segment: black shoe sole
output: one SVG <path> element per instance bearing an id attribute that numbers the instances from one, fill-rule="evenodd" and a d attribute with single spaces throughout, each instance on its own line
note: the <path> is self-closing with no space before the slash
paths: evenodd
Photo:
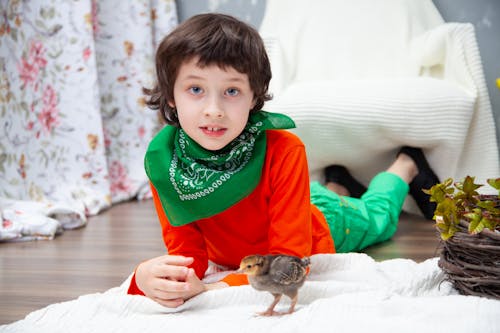
<path id="1" fill-rule="evenodd" d="M 349 172 L 344 166 L 338 165 L 332 165 L 325 168 L 325 178 L 326 182 L 331 182 L 339 184 L 345 187 L 349 192 L 351 197 L 359 198 L 366 192 L 367 188 L 356 180 Z"/>
<path id="2" fill-rule="evenodd" d="M 403 153 L 409 156 L 415 163 L 419 171 L 417 175 L 409 185 L 410 189 L 410 193 L 415 200 L 420 210 L 427 219 L 432 219 L 434 215 L 437 204 L 429 201 L 430 196 L 422 191 L 424 189 L 430 189 L 434 184 L 440 183 L 439 179 L 430 166 L 421 149 L 406 146 L 401 148 L 397 155 Z"/>

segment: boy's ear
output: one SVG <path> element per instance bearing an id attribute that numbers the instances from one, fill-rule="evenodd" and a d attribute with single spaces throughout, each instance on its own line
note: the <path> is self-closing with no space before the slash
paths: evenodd
<path id="1" fill-rule="evenodd" d="M 252 102 L 251 108 L 249 109 L 253 110 L 257 102 L 256 98 L 254 98 Z"/>
<path id="2" fill-rule="evenodd" d="M 167 105 L 168 103 L 168 107 L 169 105 L 171 108 L 175 108 L 175 103 L 172 101 L 168 101 Z"/>

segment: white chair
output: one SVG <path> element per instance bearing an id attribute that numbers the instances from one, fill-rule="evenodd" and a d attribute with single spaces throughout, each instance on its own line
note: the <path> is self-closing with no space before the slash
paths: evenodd
<path id="1" fill-rule="evenodd" d="M 376 173 L 387 168 L 394 158 L 399 147 L 406 145 L 421 147 L 441 180 L 450 177 L 458 180 L 467 175 L 475 176 L 478 181 L 500 176 L 498 149 L 491 106 L 485 84 L 481 61 L 472 24 L 445 23 L 431 0 L 268 0 L 265 14 L 260 30 L 269 53 L 273 74 L 270 89 L 275 98 L 266 105 L 266 110 L 288 114 L 296 121 L 297 127 L 294 131 L 302 138 L 306 146 L 312 179 L 321 179 L 323 168 L 331 164 L 343 164 L 350 170 L 354 177 L 366 185 Z M 410 198 L 405 207 L 408 211 L 419 212 Z"/>

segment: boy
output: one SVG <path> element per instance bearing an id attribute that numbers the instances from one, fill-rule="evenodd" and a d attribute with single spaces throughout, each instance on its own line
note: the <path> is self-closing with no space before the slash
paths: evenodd
<path id="1" fill-rule="evenodd" d="M 220 14 L 201 14 L 193 17 L 182 23 L 161 42 L 156 55 L 157 85 L 146 92 L 150 97 L 147 105 L 160 111 L 168 125 L 152 139 L 145 158 L 145 168 L 151 183 L 155 206 L 162 226 L 164 241 L 169 254 L 145 261 L 138 266 L 129 288 L 129 294 L 143 294 L 168 307 L 177 307 L 186 300 L 206 290 L 248 283 L 245 275 L 231 274 L 216 283 L 201 282 L 210 261 L 220 268 L 228 270 L 237 268 L 242 258 L 251 254 L 279 253 L 303 257 L 318 253 L 335 253 L 334 238 L 338 252 L 356 250 L 390 238 L 395 230 L 403 202 L 408 192 L 408 184 L 423 174 L 422 163 L 402 150 L 389 170 L 376 176 L 361 199 L 342 197 L 316 183 L 310 188 L 305 148 L 299 138 L 284 129 L 295 127 L 293 122 L 288 116 L 261 111 L 265 101 L 271 99 L 267 92 L 271 74 L 270 65 L 261 38 L 255 29 L 232 17 Z M 348 193 L 354 181 L 346 175 L 341 181 L 335 172 L 329 172 L 326 177 Z"/>

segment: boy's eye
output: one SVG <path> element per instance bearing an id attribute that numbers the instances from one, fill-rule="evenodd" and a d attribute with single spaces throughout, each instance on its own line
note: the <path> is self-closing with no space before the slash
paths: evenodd
<path id="1" fill-rule="evenodd" d="M 230 88 L 226 90 L 226 94 L 230 96 L 237 96 L 239 94 L 239 90 L 235 88 Z"/>
<path id="2" fill-rule="evenodd" d="M 203 92 L 202 88 L 195 86 L 191 87 L 190 86 L 189 90 L 192 94 L 197 95 L 202 93 Z"/>

